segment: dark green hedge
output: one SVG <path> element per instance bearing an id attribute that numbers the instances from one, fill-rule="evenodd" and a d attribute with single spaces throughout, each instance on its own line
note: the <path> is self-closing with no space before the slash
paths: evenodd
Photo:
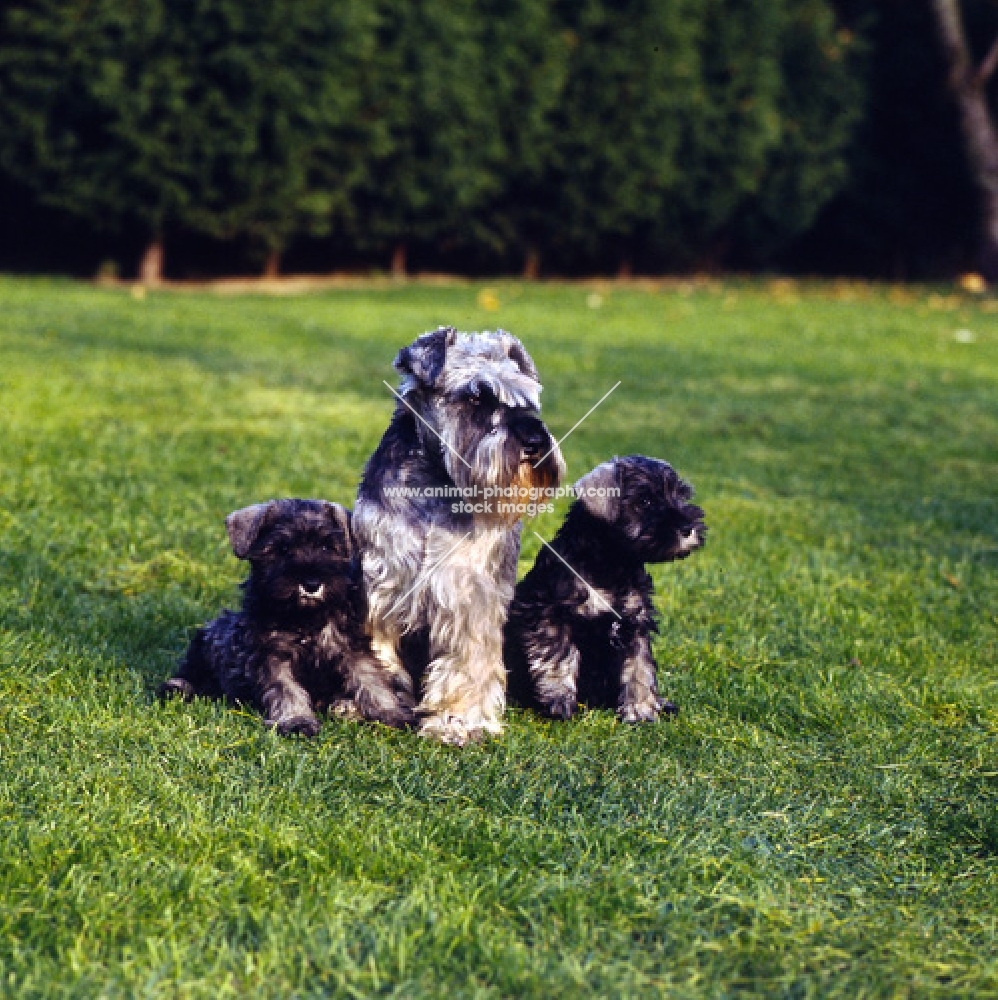
<path id="1" fill-rule="evenodd" d="M 88 255 L 117 255 L 128 271 L 145 242 L 162 235 L 173 274 L 197 270 L 197 261 L 222 258 L 226 269 L 258 266 L 275 251 L 317 269 L 395 259 L 460 270 L 519 271 L 527 261 L 547 272 L 683 269 L 783 264 L 797 252 L 828 220 L 829 205 L 843 203 L 855 214 L 855 182 L 866 167 L 854 140 L 869 133 L 870 56 L 863 3 L 836 11 L 824 0 L 198 0 L 8 0 L 0 10 L 0 209 L 8 218 L 0 259 L 8 265 L 83 267 Z M 67 258 L 66 240 L 84 248 Z"/>

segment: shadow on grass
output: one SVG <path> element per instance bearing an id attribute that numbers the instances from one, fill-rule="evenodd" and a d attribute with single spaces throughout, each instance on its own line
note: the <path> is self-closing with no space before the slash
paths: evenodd
<path id="1" fill-rule="evenodd" d="M 55 649 L 103 669 L 123 669 L 139 679 L 149 697 L 168 675 L 182 654 L 194 628 L 221 609 L 222 603 L 205 596 L 192 597 L 176 583 L 130 595 L 106 579 L 84 579 L 61 570 L 56 559 L 49 559 L 37 552 L 6 549 L 0 549 L 0 578 L 18 580 L 21 586 L 0 596 L 0 627 L 10 632 L 36 636 Z M 204 610 L 213 603 L 218 603 L 215 611 Z"/>

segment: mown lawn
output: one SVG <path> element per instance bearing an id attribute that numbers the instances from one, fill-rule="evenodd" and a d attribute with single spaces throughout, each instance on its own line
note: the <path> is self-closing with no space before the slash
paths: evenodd
<path id="1" fill-rule="evenodd" d="M 493 284 L 494 302 L 478 285 L 337 291 L 285 299 L 101 290 L 72 283 L 0 279 L 0 994 L 32 996 L 769 997 L 998 996 L 998 312 L 940 290 L 751 284 L 605 292 L 599 308 L 590 288 Z M 516 711 L 503 739 L 462 750 L 428 744 L 414 735 L 330 720 L 314 743 L 281 740 L 249 713 L 211 704 L 157 706 L 151 692 L 172 668 L 192 627 L 235 599 L 242 568 L 229 552 L 221 520 L 231 508 L 278 495 L 323 496 L 350 504 L 364 459 L 378 440 L 394 403 L 382 382 L 398 347 L 443 321 L 471 330 L 502 325 L 524 338 L 544 377 L 547 419 L 562 434 L 619 379 L 623 384 L 563 446 L 572 478 L 613 454 L 641 452 L 668 458 L 696 484 L 713 533 L 701 554 L 654 573 L 665 627 L 657 644 L 663 689 L 683 706 L 679 722 L 627 729 L 602 712 L 559 725 Z M 550 514 L 532 526 L 550 538 L 558 520 Z M 528 532 L 522 571 L 538 544 Z"/>

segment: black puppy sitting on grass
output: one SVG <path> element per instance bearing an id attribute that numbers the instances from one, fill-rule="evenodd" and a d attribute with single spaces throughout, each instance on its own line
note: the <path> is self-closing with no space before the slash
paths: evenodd
<path id="1" fill-rule="evenodd" d="M 693 489 L 664 461 L 632 455 L 602 464 L 574 484 L 576 499 L 550 547 L 542 547 L 531 570 L 516 588 L 507 622 L 505 649 L 511 697 L 522 704 L 533 704 L 554 718 L 571 718 L 580 700 L 592 707 L 614 707 L 623 722 L 653 721 L 663 711 L 674 715 L 678 707 L 659 697 L 650 640 L 658 625 L 653 602 L 653 584 L 644 564 L 682 559 L 703 544 L 706 532 L 703 509 L 691 503 Z"/>
<path id="2" fill-rule="evenodd" d="M 326 707 L 337 713 L 401 727 L 413 721 L 413 697 L 399 686 L 371 652 L 365 628 L 366 611 L 359 566 L 351 536 L 350 513 L 342 506 L 324 501 L 287 499 L 252 506 L 233 512 L 225 522 L 235 556 L 250 561 L 251 573 L 243 584 L 244 596 L 240 612 L 226 611 L 196 633 L 176 675 L 161 686 L 160 697 L 222 697 L 256 706 L 281 734 L 316 735 L 320 726 L 315 709 Z"/>

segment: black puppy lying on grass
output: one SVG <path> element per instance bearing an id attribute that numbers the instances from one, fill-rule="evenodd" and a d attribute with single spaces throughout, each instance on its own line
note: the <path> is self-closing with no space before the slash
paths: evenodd
<path id="1" fill-rule="evenodd" d="M 542 547 L 531 570 L 516 588 L 507 622 L 505 652 L 512 700 L 534 705 L 555 718 L 571 718 L 580 700 L 592 707 L 614 707 L 622 720 L 629 722 L 653 721 L 661 711 L 674 715 L 679 708 L 659 697 L 650 637 L 657 629 L 657 616 L 652 602 L 653 584 L 644 564 L 682 559 L 703 544 L 706 533 L 703 510 L 690 502 L 694 490 L 664 461 L 634 455 L 601 464 L 575 484 L 576 499 L 550 547 Z"/>
<path id="2" fill-rule="evenodd" d="M 176 675 L 161 686 L 160 697 L 224 697 L 256 706 L 281 734 L 316 735 L 320 726 L 315 709 L 326 707 L 337 713 L 401 727 L 413 721 L 413 701 L 372 654 L 365 629 L 366 610 L 358 562 L 351 537 L 349 510 L 325 501 L 287 499 L 247 507 L 228 515 L 226 526 L 235 556 L 251 562 L 240 612 L 226 611 L 196 633 Z"/>

